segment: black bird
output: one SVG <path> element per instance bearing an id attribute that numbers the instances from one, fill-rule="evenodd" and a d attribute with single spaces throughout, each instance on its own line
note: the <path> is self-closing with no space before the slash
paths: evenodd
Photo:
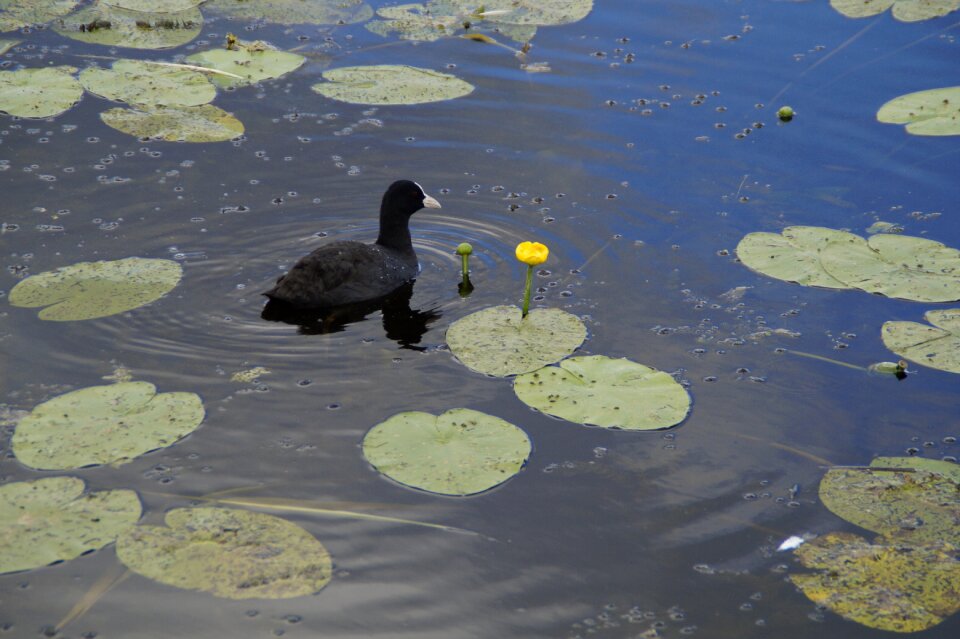
<path id="1" fill-rule="evenodd" d="M 390 185 L 383 197 L 380 210 L 379 235 L 375 243 L 369 244 L 356 241 L 336 241 L 318 248 L 298 261 L 287 274 L 279 278 L 275 286 L 262 294 L 270 299 L 269 304 L 280 303 L 293 308 L 327 308 L 381 298 L 417 276 L 419 265 L 412 243 L 408 225 L 410 216 L 422 208 L 440 208 L 440 203 L 426 194 L 418 183 L 407 180 L 399 180 Z"/>

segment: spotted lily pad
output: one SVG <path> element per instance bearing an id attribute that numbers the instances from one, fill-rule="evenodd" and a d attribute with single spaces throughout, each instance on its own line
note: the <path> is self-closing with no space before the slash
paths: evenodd
<path id="1" fill-rule="evenodd" d="M 155 386 L 147 382 L 124 382 L 110 385 L 88 387 L 61 395 L 38 405 L 18 423 L 12 441 L 12 448 L 19 461 L 28 466 L 44 470 L 71 469 L 100 464 L 122 464 L 150 451 L 171 445 L 197 429 L 204 418 L 204 408 L 199 395 L 187 392 L 157 393 Z"/>
<path id="2" fill-rule="evenodd" d="M 54 321 L 69 321 L 99 318 L 134 309 L 159 299 L 177 285 L 182 275 L 182 266 L 173 260 L 138 258 L 134 257 L 113 261 L 83 262 L 28 277 L 17 284 L 9 293 L 9 301 L 14 307 L 47 307 L 39 312 L 40 319 Z"/>
<path id="3" fill-rule="evenodd" d="M 452 75 L 428 69 L 402 65 L 372 65 L 368 66 L 344 67 L 328 70 L 322 74 L 326 81 L 311 86 L 314 91 L 332 99 L 357 104 L 386 105 L 416 104 L 450 100 L 470 94 L 475 89 L 472 85 Z"/>
<path id="4" fill-rule="evenodd" d="M 82 85 L 72 76 L 78 69 L 70 66 L 58 66 L 52 67 L 23 69 L 15 71 L 0 71 L 0 110 L 11 115 L 28 118 L 44 118 L 56 116 L 68 110 L 79 101 L 83 93 Z"/>
<path id="5" fill-rule="evenodd" d="M 451 409 L 439 416 L 417 411 L 400 413 L 373 427 L 363 439 L 363 452 L 368 461 L 381 473 L 402 484 L 439 494 L 463 496 L 482 492 L 502 483 L 519 472 L 530 455 L 531 445 L 527 436 L 521 429 L 499 418 L 466 408 Z"/>
<path id="6" fill-rule="evenodd" d="M 521 309 L 513 306 L 496 306 L 470 314 L 452 323 L 445 334 L 450 351 L 468 368 L 484 374 L 502 377 L 529 372 L 556 362 L 569 355 L 581 345 L 586 336 L 586 327 L 576 316 L 558 309 L 534 309 L 523 319 Z"/>
<path id="7" fill-rule="evenodd" d="M 34 25 L 44 24 L 69 13 L 79 4 L 79 0 L 0 0 L 0 31 L 11 31 Z"/>
<path id="8" fill-rule="evenodd" d="M 111 70 L 94 67 L 85 69 L 80 75 L 80 81 L 86 90 L 98 96 L 143 107 L 192 106 L 206 104 L 216 97 L 216 87 L 207 80 L 204 74 L 191 70 L 172 66 L 160 65 L 147 61 L 122 59 L 113 63 Z"/>
<path id="9" fill-rule="evenodd" d="M 161 583 L 184 589 L 204 591 L 219 597 L 234 599 L 276 599 L 298 597 L 316 593 L 330 581 L 332 573 L 331 557 L 323 544 L 301 527 L 275 516 L 243 510 L 204 508 L 180 508 L 169 511 L 165 517 L 166 526 L 140 525 L 128 530 L 117 539 L 117 558 L 133 571 Z"/>
<path id="10" fill-rule="evenodd" d="M 923 365 L 954 373 L 960 373 L 960 309 L 930 310 L 923 316 L 931 325 L 902 321 L 887 321 L 881 329 L 883 343 L 889 349 L 902 357 Z"/>
<path id="11" fill-rule="evenodd" d="M 196 7 L 173 13 L 147 13 L 123 9 L 101 2 L 89 6 L 57 23 L 53 30 L 67 37 L 80 41 L 93 44 L 153 50 L 177 47 L 190 42 L 200 34 L 203 24 L 203 17 Z"/>
<path id="12" fill-rule="evenodd" d="M 936 136 L 960 135 L 960 85 L 911 93 L 900 96 L 884 104 L 877 113 L 877 120 L 884 123 L 905 124 L 907 132 L 915 135 Z"/>
<path id="13" fill-rule="evenodd" d="M 593 9 L 593 0 L 486 0 L 479 2 L 472 0 L 445 0 L 461 10 L 471 12 L 482 6 L 484 19 L 509 24 L 543 26 L 569 24 L 583 20 Z"/>
<path id="14" fill-rule="evenodd" d="M 231 114 L 218 107 L 208 104 L 198 106 L 161 108 L 143 111 L 132 109 L 115 108 L 101 113 L 101 119 L 108 125 L 122 132 L 141 138 L 153 138 L 165 140 L 196 143 L 228 141 L 244 133 L 244 125 Z"/>
<path id="15" fill-rule="evenodd" d="M 749 233 L 741 240 L 736 249 L 737 256 L 743 264 L 756 271 L 768 276 L 805 285 L 840 289 L 849 287 L 826 272 L 820 262 L 820 253 L 830 241 L 860 237 L 849 233 L 822 227 L 802 226 L 792 226 L 784 229 L 781 234 L 762 232 Z"/>
<path id="16" fill-rule="evenodd" d="M 668 428 L 683 421 L 690 409 L 691 401 L 688 392 L 668 374 L 625 359 L 616 359 L 604 356 L 580 356 L 567 359 L 554 366 L 548 366 L 516 377 L 513 390 L 521 401 L 545 413 L 573 422 L 627 430 L 650 430 Z"/>
<path id="17" fill-rule="evenodd" d="M 142 507 L 136 492 L 129 490 L 115 490 L 85 493 L 83 480 L 72 477 L 50 477 L 31 481 L 13 482 L 0 485 L 0 574 L 42 567 L 55 562 L 70 560 L 90 551 L 99 549 L 113 542 L 121 532 L 133 526 L 141 516 Z"/>
<path id="18" fill-rule="evenodd" d="M 362 0 L 211 0 L 204 6 L 236 19 L 247 20 L 259 20 L 281 24 L 349 24 L 366 21 L 372 17 L 373 9 Z"/>
<path id="19" fill-rule="evenodd" d="M 221 75 L 212 75 L 211 80 L 218 84 L 229 86 L 254 83 L 280 77 L 297 69 L 304 63 L 305 58 L 298 54 L 268 48 L 261 43 L 253 43 L 260 45 L 246 44 L 234 49 L 219 48 L 197 53 L 185 58 L 188 63 L 242 76 L 242 81 Z"/>
<path id="20" fill-rule="evenodd" d="M 480 5 L 465 5 L 447 0 L 432 0 L 424 4 L 407 4 L 384 7 L 377 10 L 378 19 L 366 23 L 366 28 L 372 32 L 385 37 L 396 32 L 401 39 L 416 41 L 434 41 L 444 37 L 493 31 L 504 35 L 518 42 L 529 42 L 536 33 L 536 26 L 511 24 L 494 21 L 501 14 L 493 14 L 488 18 L 478 11 Z M 469 25 L 469 32 L 463 25 Z"/>
<path id="21" fill-rule="evenodd" d="M 117 8 L 131 11 L 149 13 L 174 13 L 196 8 L 206 0 L 100 0 L 101 3 Z"/>
<path id="22" fill-rule="evenodd" d="M 960 8 L 960 0 L 830 0 L 831 6 L 843 15 L 853 18 L 869 17 L 883 12 L 892 7 L 892 15 L 898 20 L 906 22 L 920 21 L 938 17 L 945 15 Z"/>

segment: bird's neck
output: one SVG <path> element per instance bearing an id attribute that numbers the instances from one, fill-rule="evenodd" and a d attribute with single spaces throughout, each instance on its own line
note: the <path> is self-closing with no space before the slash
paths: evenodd
<path id="1" fill-rule="evenodd" d="M 413 252 L 412 242 L 408 224 L 410 218 L 402 218 L 381 216 L 379 236 L 376 241 L 377 244 L 385 247 L 403 252 Z"/>

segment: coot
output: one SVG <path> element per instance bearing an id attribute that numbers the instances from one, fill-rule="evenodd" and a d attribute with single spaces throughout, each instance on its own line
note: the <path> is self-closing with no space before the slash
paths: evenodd
<path id="1" fill-rule="evenodd" d="M 412 243 L 408 225 L 410 216 L 423 207 L 440 208 L 440 203 L 426 194 L 418 183 L 400 179 L 389 186 L 381 202 L 379 235 L 375 243 L 369 244 L 356 241 L 338 241 L 326 244 L 300 259 L 271 289 L 263 293 L 273 302 L 279 302 L 297 308 L 324 308 L 356 303 L 384 296 L 417 276 L 419 265 Z"/>

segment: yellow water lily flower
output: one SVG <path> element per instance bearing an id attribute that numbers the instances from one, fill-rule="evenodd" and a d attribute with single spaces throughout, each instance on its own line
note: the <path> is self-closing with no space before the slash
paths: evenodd
<path id="1" fill-rule="evenodd" d="M 549 248 L 542 243 L 525 241 L 517 245 L 516 250 L 516 256 L 518 260 L 532 267 L 541 264 L 546 261 L 549 253 Z"/>

